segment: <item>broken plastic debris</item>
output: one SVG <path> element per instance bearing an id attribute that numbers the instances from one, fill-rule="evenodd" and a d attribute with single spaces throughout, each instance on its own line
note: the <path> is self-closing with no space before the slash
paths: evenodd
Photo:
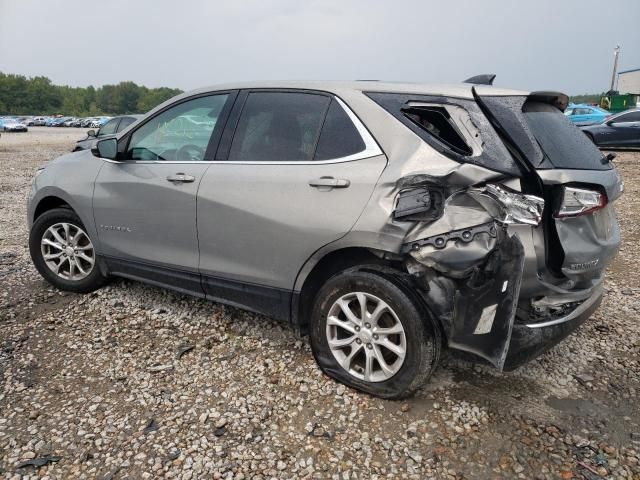
<path id="1" fill-rule="evenodd" d="M 155 420 L 156 419 L 150 419 L 143 431 L 143 433 L 146 434 L 150 433 L 159 429 L 159 426 Z"/>
<path id="2" fill-rule="evenodd" d="M 154 373 L 170 370 L 174 368 L 175 367 L 171 364 L 167 364 L 165 365 L 161 365 L 149 367 L 148 370 L 149 372 Z"/>
<path id="3" fill-rule="evenodd" d="M 16 469 L 24 468 L 30 466 L 37 468 L 41 467 L 49 463 L 55 463 L 61 460 L 62 458 L 61 456 L 49 455 L 44 455 L 46 456 L 38 457 L 33 459 L 29 459 L 21 462 L 16 465 Z"/>
<path id="4" fill-rule="evenodd" d="M 177 349 L 176 354 L 176 358 L 177 360 L 181 359 L 182 356 L 187 353 L 194 349 L 196 347 L 193 345 L 182 345 Z"/>

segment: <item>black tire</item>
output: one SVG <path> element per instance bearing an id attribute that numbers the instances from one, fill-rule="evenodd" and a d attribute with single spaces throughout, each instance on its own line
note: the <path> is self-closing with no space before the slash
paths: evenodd
<path id="1" fill-rule="evenodd" d="M 106 277 L 102 274 L 97 257 L 95 255 L 95 262 L 89 274 L 84 278 L 77 280 L 70 280 L 62 278 L 54 273 L 47 265 L 42 252 L 41 243 L 43 236 L 49 227 L 58 223 L 69 223 L 82 229 L 88 236 L 88 232 L 80 219 L 73 210 L 66 208 L 57 208 L 48 211 L 39 216 L 34 223 L 30 231 L 29 242 L 30 254 L 35 267 L 45 280 L 54 286 L 62 290 L 80 293 L 88 293 L 96 290 L 106 283 Z"/>
<path id="2" fill-rule="evenodd" d="M 596 142 L 595 144 L 594 136 L 590 133 L 585 132 L 585 134 L 590 141 L 595 145 L 597 146 Z"/>
<path id="3" fill-rule="evenodd" d="M 344 271 L 330 278 L 319 291 L 315 298 L 310 327 L 310 342 L 315 359 L 324 373 L 352 388 L 386 399 L 399 399 L 411 395 L 430 378 L 439 361 L 442 339 L 439 323 L 427 309 L 417 293 L 401 273 L 384 267 L 372 265 L 355 267 Z M 330 349 L 326 331 L 328 314 L 333 304 L 344 295 L 352 292 L 362 292 L 373 295 L 384 301 L 393 309 L 404 329 L 406 340 L 406 352 L 404 361 L 398 371 L 388 379 L 376 382 L 369 382 L 355 376 L 340 365 Z"/>

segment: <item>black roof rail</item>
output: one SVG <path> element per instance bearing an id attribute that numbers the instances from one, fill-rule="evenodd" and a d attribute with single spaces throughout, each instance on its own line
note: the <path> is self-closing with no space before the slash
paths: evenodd
<path id="1" fill-rule="evenodd" d="M 467 83 L 481 85 L 492 85 L 495 78 L 497 74 L 481 74 L 469 78 L 463 81 L 463 83 Z"/>

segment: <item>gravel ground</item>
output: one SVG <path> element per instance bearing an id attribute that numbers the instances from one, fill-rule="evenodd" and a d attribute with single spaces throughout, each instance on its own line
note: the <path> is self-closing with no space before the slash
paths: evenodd
<path id="1" fill-rule="evenodd" d="M 72 147 L 81 130 L 33 128 L 27 134 L 2 134 L 0 145 L 0 477 L 11 478 L 337 478 L 640 478 L 640 327 L 640 277 L 638 271 L 640 199 L 640 153 L 620 153 L 616 162 L 626 182 L 626 192 L 618 205 L 624 245 L 608 276 L 604 303 L 589 322 L 554 350 L 512 373 L 505 374 L 453 357 L 446 357 L 429 385 L 407 402 L 388 402 L 354 392 L 325 377 L 314 364 L 307 339 L 299 339 L 291 328 L 250 313 L 122 279 L 91 295 L 64 294 L 48 286 L 32 268 L 26 244 L 25 200 L 34 169 Z"/>

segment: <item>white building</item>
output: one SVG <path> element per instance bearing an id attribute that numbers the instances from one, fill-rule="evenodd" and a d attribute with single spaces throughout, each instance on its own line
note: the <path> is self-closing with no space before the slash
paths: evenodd
<path id="1" fill-rule="evenodd" d="M 640 95 L 640 68 L 633 69 L 619 72 L 618 75 L 617 89 L 620 94 L 625 94 L 629 93 L 633 94 Z"/>

